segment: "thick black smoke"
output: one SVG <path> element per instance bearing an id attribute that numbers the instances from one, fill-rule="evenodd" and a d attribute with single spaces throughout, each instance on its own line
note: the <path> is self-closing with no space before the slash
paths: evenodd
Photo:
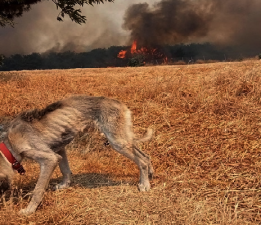
<path id="1" fill-rule="evenodd" d="M 0 27 L 0 54 L 9 55 L 17 53 L 22 54 L 29 54 L 35 52 L 40 52 L 53 51 L 60 52 L 69 50 L 78 52 L 87 51 L 96 48 L 108 47 L 114 45 L 120 46 L 130 44 L 133 40 L 137 40 L 139 45 L 156 46 L 164 44 L 193 43 L 199 43 L 208 42 L 224 47 L 228 46 L 233 47 L 237 46 L 238 51 L 251 52 L 257 54 L 261 52 L 261 29 L 259 28 L 261 23 L 261 0 L 149 0 L 148 3 L 136 4 L 144 0 L 115 0 L 115 3 L 106 3 L 92 7 L 88 6 L 82 9 L 83 13 L 87 18 L 87 23 L 81 26 L 74 23 L 68 19 L 61 23 L 56 20 L 58 12 L 52 1 L 44 1 L 32 7 L 29 12 L 24 14 L 21 18 L 16 20 L 15 28 L 7 27 L 4 28 Z M 130 33 L 130 42 L 128 38 L 129 33 L 123 31 L 121 27 L 124 16 L 124 29 Z"/>
<path id="2" fill-rule="evenodd" d="M 261 52 L 261 30 L 259 27 L 261 24 L 261 0 L 170 0 L 163 0 L 155 4 L 151 8 L 147 3 L 139 4 L 135 4 L 129 7 L 125 15 L 123 28 L 131 32 L 131 41 L 137 40 L 140 45 L 155 46 L 165 44 L 172 44 L 198 42 L 208 42 L 224 46 L 240 46 L 241 49 L 250 50 L 256 50 L 258 47 Z"/>

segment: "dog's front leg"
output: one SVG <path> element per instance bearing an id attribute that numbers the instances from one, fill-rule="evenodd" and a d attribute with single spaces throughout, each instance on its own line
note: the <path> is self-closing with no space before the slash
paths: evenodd
<path id="1" fill-rule="evenodd" d="M 63 179 L 61 183 L 57 184 L 54 188 L 54 190 L 63 189 L 68 188 L 70 186 L 71 182 L 71 175 L 72 173 L 70 169 L 68 161 L 66 152 L 64 148 L 57 152 L 62 158 L 59 162 L 59 166 L 62 174 L 63 175 Z"/>
<path id="2" fill-rule="evenodd" d="M 52 152 L 51 150 L 47 152 L 34 151 L 32 150 L 33 151 L 28 151 L 24 152 L 24 156 L 28 158 L 30 158 L 36 161 L 40 164 L 40 174 L 35 189 L 34 189 L 32 198 L 27 208 L 20 210 L 19 214 L 28 215 L 35 212 L 41 201 L 42 201 L 43 195 L 49 183 L 49 181 L 54 170 L 58 163 L 58 162 L 61 158 L 60 156 Z"/>

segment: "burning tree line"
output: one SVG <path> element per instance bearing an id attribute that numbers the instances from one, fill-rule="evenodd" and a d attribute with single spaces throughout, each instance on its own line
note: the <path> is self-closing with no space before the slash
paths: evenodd
<path id="1" fill-rule="evenodd" d="M 146 47 L 141 47 L 139 50 L 137 47 L 137 40 L 134 40 L 130 49 L 131 50 L 122 50 L 119 52 L 117 57 L 122 59 L 129 58 L 130 58 L 130 60 L 128 64 L 131 66 L 133 65 L 136 66 L 145 65 L 146 61 L 159 60 L 163 62 L 165 65 L 168 61 L 168 57 L 165 54 L 158 50 L 160 49 L 156 47 L 150 47 L 152 48 Z"/>
<path id="2" fill-rule="evenodd" d="M 133 42 L 132 46 L 112 46 L 106 49 L 104 48 L 95 49 L 89 52 L 74 53 L 70 51 L 58 53 L 54 52 L 48 52 L 40 54 L 38 53 L 33 53 L 28 55 L 14 54 L 16 55 L 6 56 L 2 61 L 4 65 L 0 66 L 0 71 L 21 70 L 46 69 L 58 69 L 81 68 L 91 68 L 114 67 L 139 66 L 146 64 L 156 65 L 161 64 L 172 64 L 181 60 L 187 63 L 192 59 L 195 61 L 200 59 L 203 60 L 220 60 L 218 61 L 233 59 L 238 59 L 242 57 L 251 57 L 256 55 L 259 53 L 252 52 L 248 52 L 244 55 L 240 54 L 234 49 L 218 49 L 212 45 L 208 44 L 197 44 L 183 45 L 183 44 L 171 46 L 162 46 L 157 48 L 139 47 L 137 42 Z"/>

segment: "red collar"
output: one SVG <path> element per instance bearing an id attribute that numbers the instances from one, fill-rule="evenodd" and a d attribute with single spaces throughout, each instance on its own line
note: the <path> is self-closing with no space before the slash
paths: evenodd
<path id="1" fill-rule="evenodd" d="M 3 142 L 1 143 L 0 144 L 0 150 L 3 154 L 8 160 L 12 165 L 12 167 L 13 169 L 18 171 L 18 174 L 19 172 L 22 176 L 25 172 L 25 171 L 23 167 L 15 158 L 5 144 Z"/>

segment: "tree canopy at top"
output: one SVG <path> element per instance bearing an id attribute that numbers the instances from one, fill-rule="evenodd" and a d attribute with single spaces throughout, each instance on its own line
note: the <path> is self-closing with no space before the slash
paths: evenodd
<path id="1" fill-rule="evenodd" d="M 0 26 L 5 26 L 7 25 L 14 26 L 14 18 L 22 16 L 24 12 L 28 11 L 31 9 L 31 5 L 44 1 L 45 0 L 1 0 L 0 3 Z M 81 10 L 76 8 L 78 6 L 90 5 L 104 3 L 105 1 L 112 2 L 115 0 L 52 0 L 56 6 L 59 11 L 60 9 L 59 15 L 58 13 L 57 20 L 59 21 L 63 21 L 64 16 L 67 15 L 69 16 L 71 20 L 79 24 L 85 23 L 86 21 L 86 16 L 82 15 L 82 14 Z"/>

